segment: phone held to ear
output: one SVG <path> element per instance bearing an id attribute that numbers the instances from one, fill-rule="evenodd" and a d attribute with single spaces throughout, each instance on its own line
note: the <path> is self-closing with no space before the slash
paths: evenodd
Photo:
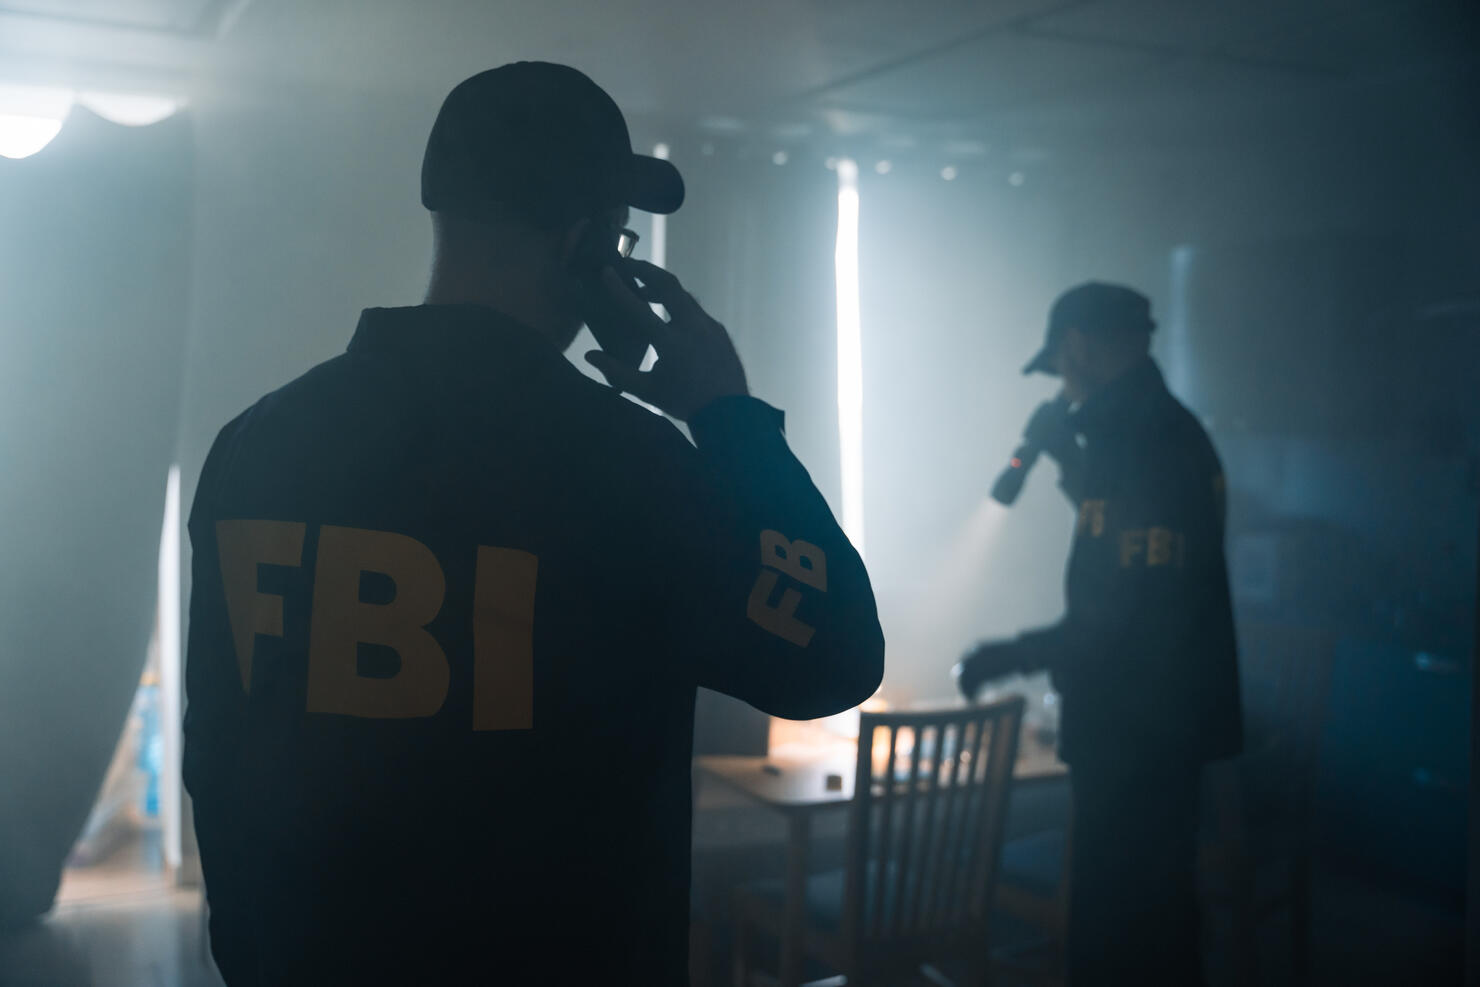
<path id="1" fill-rule="evenodd" d="M 609 230 L 594 223 L 573 262 L 583 283 L 585 299 L 584 320 L 600 348 L 617 361 L 633 368 L 639 368 L 647 352 L 649 341 L 614 302 L 599 281 L 604 270 L 610 266 L 635 296 L 641 297 L 635 280 L 623 271 L 620 254 L 611 239 Z"/>

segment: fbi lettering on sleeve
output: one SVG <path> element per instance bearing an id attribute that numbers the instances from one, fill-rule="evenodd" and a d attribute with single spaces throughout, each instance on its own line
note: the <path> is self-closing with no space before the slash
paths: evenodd
<path id="1" fill-rule="evenodd" d="M 796 587 L 788 585 L 782 592 L 779 600 L 772 604 L 772 597 L 783 576 L 819 592 L 827 592 L 826 555 L 818 546 L 801 540 L 790 541 L 777 531 L 767 529 L 761 533 L 761 561 L 763 567 L 751 591 L 747 606 L 747 618 L 765 630 L 800 647 L 808 647 L 816 629 L 795 617 L 803 594 Z"/>
<path id="2" fill-rule="evenodd" d="M 1105 527 L 1106 505 L 1105 500 L 1086 500 L 1081 505 L 1078 523 L 1078 530 L 1081 534 L 1087 532 L 1095 539 L 1103 536 Z"/>

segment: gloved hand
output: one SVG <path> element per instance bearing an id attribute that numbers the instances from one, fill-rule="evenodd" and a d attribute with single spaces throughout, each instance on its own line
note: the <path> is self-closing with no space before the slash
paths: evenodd
<path id="1" fill-rule="evenodd" d="M 1016 640 L 983 642 L 967 653 L 952 670 L 958 688 L 968 701 L 974 701 L 977 694 L 986 683 L 1017 673 L 1022 669 L 1022 656 Z"/>
<path id="2" fill-rule="evenodd" d="M 1041 449 L 1060 463 L 1072 457 L 1077 457 L 1079 450 L 1076 433 L 1071 421 L 1069 401 L 1062 396 L 1039 405 L 1030 418 L 1024 431 L 1025 440 Z"/>

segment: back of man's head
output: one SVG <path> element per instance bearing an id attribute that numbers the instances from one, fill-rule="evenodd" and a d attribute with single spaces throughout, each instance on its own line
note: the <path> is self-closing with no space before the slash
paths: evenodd
<path id="1" fill-rule="evenodd" d="M 681 206 L 685 188 L 677 170 L 668 161 L 633 153 L 626 121 L 613 100 L 587 76 L 571 67 L 539 62 L 517 62 L 482 72 L 458 84 L 445 99 L 428 139 L 421 175 L 421 202 L 433 212 L 436 256 L 428 301 L 479 302 L 554 331 L 561 340 L 572 334 L 573 274 L 565 270 L 580 237 L 611 238 L 612 251 L 627 207 L 668 214 Z"/>
<path id="2" fill-rule="evenodd" d="M 429 210 L 499 223 L 514 221 L 536 229 L 554 229 L 624 205 L 662 214 L 676 210 L 683 201 L 683 182 L 669 162 L 633 153 L 625 119 L 611 97 L 587 77 L 573 68 L 541 62 L 518 62 L 480 73 L 455 86 L 444 102 L 429 137 L 422 172 L 422 202 Z"/>

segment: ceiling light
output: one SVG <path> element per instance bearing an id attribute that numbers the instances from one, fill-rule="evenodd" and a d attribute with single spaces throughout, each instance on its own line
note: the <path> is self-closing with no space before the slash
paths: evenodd
<path id="1" fill-rule="evenodd" d="M 1026 177 L 1024 173 L 1020 171 L 1015 171 L 1009 175 L 1008 180 L 1011 185 L 1016 187 L 1021 186 L 1025 183 Z"/>
<path id="2" fill-rule="evenodd" d="M 70 89 L 17 85 L 0 85 L 0 156 L 11 158 L 29 157 L 42 149 L 58 135 L 75 102 L 83 105 L 104 119 L 124 126 L 146 126 L 168 118 L 182 106 L 182 100 L 163 95 L 96 92 L 73 93 Z"/>
<path id="3" fill-rule="evenodd" d="M 180 100 L 168 96 L 90 92 L 83 92 L 76 97 L 79 103 L 98 115 L 114 123 L 127 126 L 148 126 L 172 116 L 182 105 Z"/>
<path id="4" fill-rule="evenodd" d="M 880 175 L 887 175 L 892 169 L 892 163 L 888 160 L 880 160 L 875 166 L 875 171 Z"/>
<path id="5" fill-rule="evenodd" d="M 788 153 L 784 150 L 778 150 L 773 154 L 772 159 L 773 163 L 778 166 L 781 166 L 786 164 L 788 160 Z"/>
<path id="6" fill-rule="evenodd" d="M 73 100 L 71 92 L 63 89 L 8 85 L 0 87 L 0 156 L 17 159 L 31 156 L 41 150 L 57 136 L 71 108 Z"/>
<path id="7" fill-rule="evenodd" d="M 7 114 L 0 114 L 0 156 L 15 159 L 26 158 L 38 152 L 53 140 L 61 130 L 63 119 Z"/>
<path id="8" fill-rule="evenodd" d="M 942 169 L 941 174 L 942 179 L 948 181 L 952 181 L 956 179 L 958 175 L 958 171 L 955 166 L 949 165 Z"/>

